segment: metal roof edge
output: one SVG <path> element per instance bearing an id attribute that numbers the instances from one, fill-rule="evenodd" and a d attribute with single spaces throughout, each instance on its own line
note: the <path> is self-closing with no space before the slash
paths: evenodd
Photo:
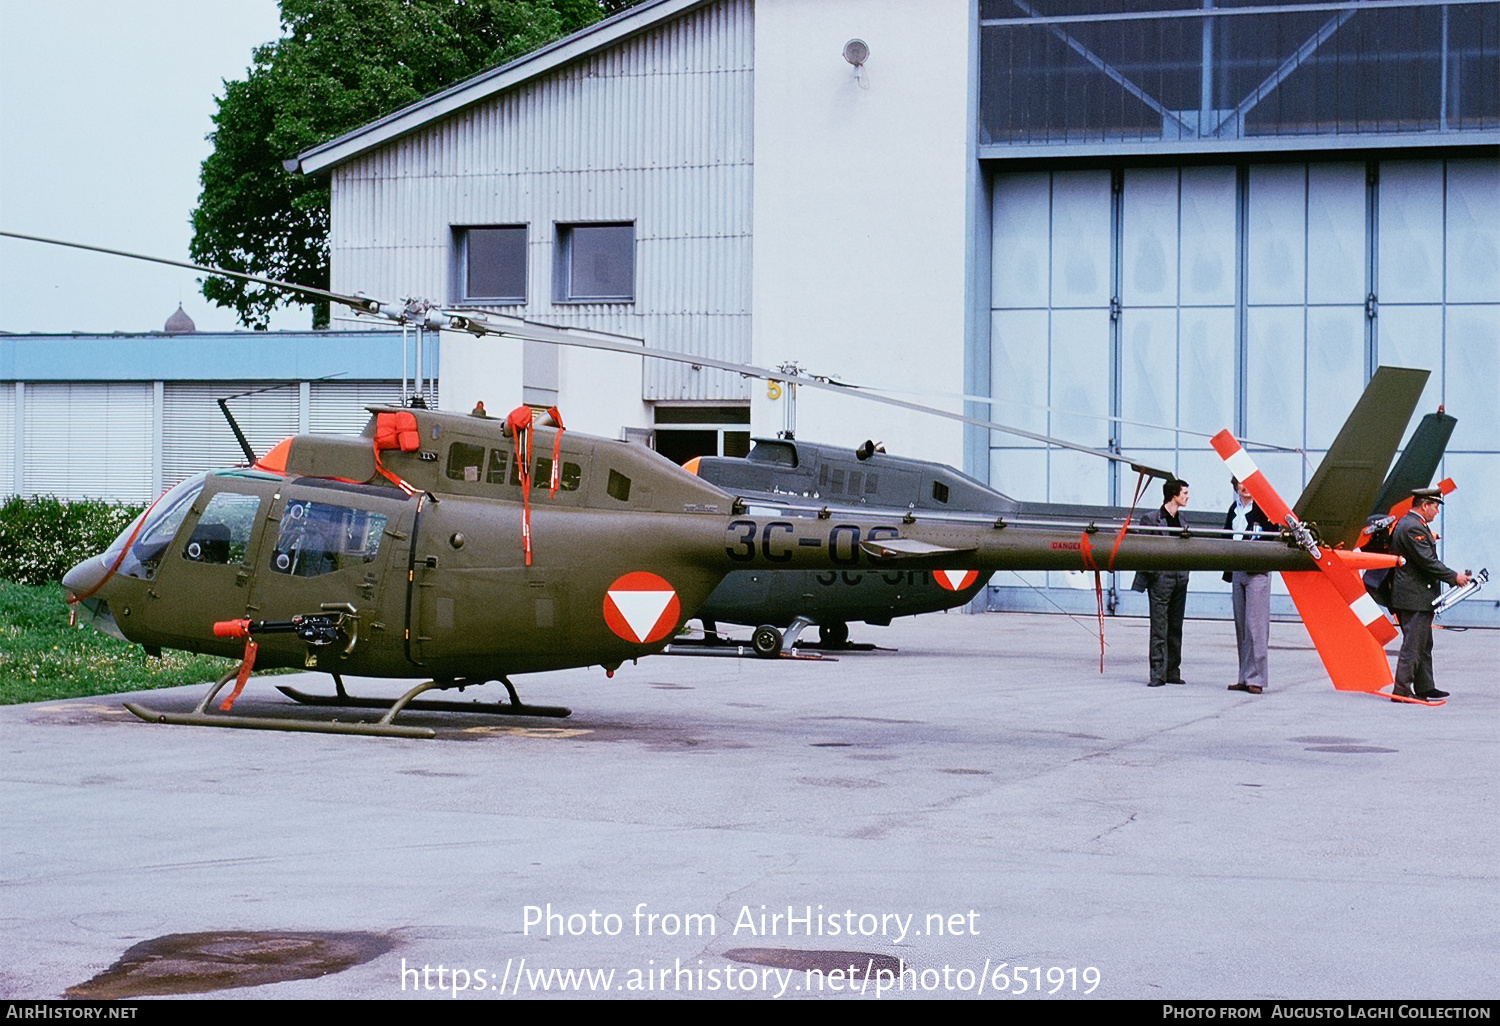
<path id="1" fill-rule="evenodd" d="M 310 175 L 329 169 L 474 104 L 536 78 L 563 65 L 596 52 L 714 0 L 647 0 L 639 4 L 513 61 L 481 73 L 465 81 L 299 154 L 295 161 L 287 161 L 288 170 Z"/>

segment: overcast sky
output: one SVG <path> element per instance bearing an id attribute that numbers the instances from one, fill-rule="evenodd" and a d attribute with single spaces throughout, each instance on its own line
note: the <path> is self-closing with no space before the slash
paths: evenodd
<path id="1" fill-rule="evenodd" d="M 211 149 L 206 139 L 224 80 L 244 78 L 254 47 L 280 36 L 276 0 L 0 0 L 0 229 L 187 260 L 200 165 Z M 233 313 L 203 300 L 193 272 L 0 238 L 0 331 L 159 331 L 180 300 L 201 331 L 237 328 Z M 307 328 L 311 313 L 298 306 L 273 318 L 273 328 Z"/>

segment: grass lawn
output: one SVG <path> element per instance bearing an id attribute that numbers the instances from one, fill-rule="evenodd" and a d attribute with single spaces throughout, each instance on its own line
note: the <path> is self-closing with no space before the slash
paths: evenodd
<path id="1" fill-rule="evenodd" d="M 222 675 L 235 661 L 165 650 L 162 658 L 149 658 L 141 647 L 105 635 L 90 627 L 69 627 L 69 613 L 60 584 L 33 586 L 0 581 L 0 705 L 117 693 L 211 681 Z"/>

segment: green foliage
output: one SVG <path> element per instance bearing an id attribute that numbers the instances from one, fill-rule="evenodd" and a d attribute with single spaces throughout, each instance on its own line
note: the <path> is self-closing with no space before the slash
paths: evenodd
<path id="1" fill-rule="evenodd" d="M 107 636 L 88 627 L 69 627 L 69 612 L 60 585 L 30 586 L 0 581 L 0 705 L 116 693 L 213 681 L 234 664 L 233 660 L 168 651 L 160 658 L 150 657 L 138 646 Z"/>
<path id="2" fill-rule="evenodd" d="M 215 150 L 202 166 L 200 204 L 191 217 L 195 234 L 190 252 L 196 261 L 327 290 L 328 284 L 329 182 L 286 172 L 282 161 L 494 66 L 503 64 L 631 5 L 637 0 L 281 0 L 282 39 L 257 49 L 246 81 L 226 82 L 211 137 Z M 206 298 L 235 309 L 244 325 L 264 329 L 275 306 L 293 300 L 277 289 L 212 276 L 202 283 Z M 328 324 L 327 304 L 319 304 L 313 319 L 320 327 Z"/>
<path id="3" fill-rule="evenodd" d="M 102 552 L 145 507 L 118 504 L 99 500 L 64 501 L 50 496 L 27 499 L 15 495 L 0 507 L 0 579 L 35 585 L 58 581 L 66 571 L 88 556 Z"/>

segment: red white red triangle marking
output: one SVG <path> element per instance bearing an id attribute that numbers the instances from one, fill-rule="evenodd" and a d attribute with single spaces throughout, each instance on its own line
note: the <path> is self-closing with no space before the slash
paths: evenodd
<path id="1" fill-rule="evenodd" d="M 668 581 L 657 575 L 647 572 L 632 572 L 616 580 L 607 591 L 603 605 L 604 618 L 612 631 L 626 641 L 639 644 L 653 643 L 667 636 L 677 625 L 682 610 L 677 594 Z"/>
<path id="2" fill-rule="evenodd" d="M 970 586 L 978 579 L 978 570 L 935 570 L 934 576 L 938 584 L 944 589 L 956 592 L 961 591 Z"/>

